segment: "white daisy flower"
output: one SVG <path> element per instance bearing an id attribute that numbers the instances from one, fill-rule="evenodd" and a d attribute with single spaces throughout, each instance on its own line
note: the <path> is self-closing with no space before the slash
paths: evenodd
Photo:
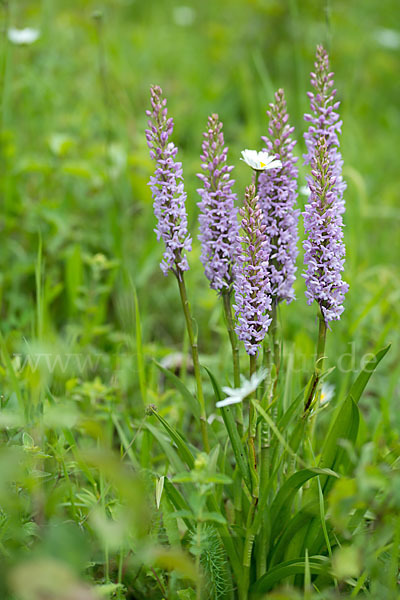
<path id="1" fill-rule="evenodd" d="M 270 155 L 265 151 L 258 152 L 254 150 L 245 149 L 245 150 L 241 152 L 243 161 L 256 171 L 261 171 L 278 168 L 282 168 L 282 162 Z"/>
<path id="2" fill-rule="evenodd" d="M 237 388 L 223 387 L 222 390 L 228 395 L 225 399 L 220 401 L 216 403 L 217 408 L 223 407 L 242 402 L 245 398 L 251 394 L 257 389 L 259 385 L 266 377 L 268 373 L 267 369 L 262 369 L 252 375 L 250 380 L 246 380 L 245 378 L 241 377 L 242 383 L 241 387 Z"/>
<path id="3" fill-rule="evenodd" d="M 26 45 L 34 43 L 40 36 L 40 31 L 36 29 L 30 28 L 19 29 L 15 28 L 9 28 L 7 33 L 9 41 L 17 45 Z"/>

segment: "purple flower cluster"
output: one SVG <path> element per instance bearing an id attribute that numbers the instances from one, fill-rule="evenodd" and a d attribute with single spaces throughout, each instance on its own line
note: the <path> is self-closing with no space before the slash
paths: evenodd
<path id="1" fill-rule="evenodd" d="M 236 196 L 232 191 L 234 180 L 230 179 L 230 174 L 234 167 L 226 165 L 228 148 L 224 147 L 224 138 L 222 130 L 222 124 L 219 120 L 218 115 L 214 114 L 208 118 L 207 131 L 203 134 L 204 140 L 202 146 L 201 160 L 204 173 L 198 174 L 205 187 L 197 190 L 202 200 L 198 204 L 200 211 L 199 219 L 200 229 L 199 239 L 202 247 L 201 261 L 205 269 L 205 273 L 210 282 L 210 287 L 220 292 L 231 289 L 233 278 L 232 267 L 239 250 L 238 236 L 237 210 L 234 205 Z"/>
<path id="2" fill-rule="evenodd" d="M 271 319 L 269 314 L 271 309 L 271 291 L 269 278 L 268 259 L 270 250 L 268 240 L 265 234 L 266 227 L 263 221 L 262 211 L 258 204 L 258 199 L 254 185 L 250 185 L 246 190 L 244 206 L 240 209 L 242 234 L 239 238 L 242 246 L 235 267 L 235 276 L 234 280 L 235 300 L 234 307 L 237 321 L 236 330 L 239 339 L 244 342 L 246 352 L 250 355 L 255 355 L 268 330 Z"/>
<path id="3" fill-rule="evenodd" d="M 285 299 L 288 303 L 294 299 L 293 284 L 295 280 L 298 235 L 297 226 L 300 211 L 294 208 L 297 196 L 297 182 L 298 170 L 295 165 L 297 158 L 293 156 L 293 151 L 296 141 L 290 137 L 294 130 L 288 123 L 288 115 L 286 109 L 286 103 L 283 90 L 279 89 L 275 95 L 275 103 L 271 103 L 267 115 L 269 119 L 268 136 L 262 137 L 269 154 L 273 155 L 282 162 L 282 168 L 278 169 L 266 170 L 260 173 L 258 186 L 259 204 L 263 212 L 264 222 L 266 226 L 265 232 L 270 244 L 269 271 L 273 301 L 279 302 Z"/>
<path id="4" fill-rule="evenodd" d="M 166 99 L 162 99 L 162 89 L 158 86 L 151 86 L 151 110 L 145 111 L 149 119 L 146 135 L 151 157 L 156 163 L 155 175 L 150 178 L 150 185 L 154 202 L 154 212 L 157 218 L 157 226 L 155 230 L 158 239 L 162 239 L 165 244 L 165 251 L 160 266 L 165 276 L 171 269 L 175 274 L 178 270 L 185 271 L 189 268 L 187 258 L 183 252 L 191 250 L 191 238 L 187 229 L 187 216 L 185 207 L 186 195 L 184 188 L 181 162 L 176 162 L 175 158 L 178 150 L 174 144 L 168 141 L 173 131 L 173 119 L 167 117 Z"/>
<path id="5" fill-rule="evenodd" d="M 339 140 L 338 136 L 341 132 L 342 122 L 337 111 L 341 102 L 336 101 L 336 89 L 332 89 L 334 84 L 333 73 L 329 71 L 329 59 L 326 50 L 321 46 L 317 46 L 315 69 L 311 74 L 311 84 L 316 92 L 308 92 L 312 114 L 304 114 L 304 120 L 310 123 L 309 129 L 304 135 L 306 145 L 308 153 L 304 156 L 305 164 L 310 164 L 320 135 L 325 137 L 334 176 L 336 177 L 335 188 L 337 192 L 337 208 L 342 214 L 345 210 L 343 196 L 346 185 L 342 177 L 343 160 L 339 148 Z"/>
<path id="6" fill-rule="evenodd" d="M 305 114 L 305 120 L 311 123 L 304 137 L 308 151 L 304 162 L 311 165 L 311 177 L 307 178 L 311 194 L 303 214 L 306 232 L 308 236 L 303 244 L 305 251 L 304 261 L 308 271 L 304 274 L 307 289 L 306 296 L 309 304 L 316 300 L 320 306 L 322 314 L 326 322 L 339 319 L 343 309 L 344 296 L 348 289 L 348 284 L 342 281 L 341 273 L 344 268 L 345 247 L 343 241 L 343 224 L 342 215 L 345 209 L 343 194 L 346 186 L 341 174 L 343 162 L 339 149 L 338 134 L 341 130 L 341 122 L 336 111 L 339 105 L 335 100 L 336 90 L 332 90 L 333 84 L 333 73 L 329 72 L 329 62 L 327 53 L 322 46 L 318 46 L 315 65 L 316 72 L 311 74 L 311 81 L 316 93 L 308 93 L 313 114 Z"/>

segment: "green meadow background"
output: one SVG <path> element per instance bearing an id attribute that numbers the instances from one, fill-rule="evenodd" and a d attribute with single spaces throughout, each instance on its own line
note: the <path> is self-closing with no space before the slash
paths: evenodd
<path id="1" fill-rule="evenodd" d="M 120 552 L 122 534 L 104 515 L 114 516 L 115 501 L 103 491 L 108 476 L 114 475 L 118 493 L 131 499 L 133 507 L 144 504 L 141 487 L 126 489 L 121 463 L 117 459 L 121 444 L 133 465 L 163 474 L 163 454 L 143 433 L 143 406 L 151 402 L 178 427 L 188 427 L 187 409 L 178 393 L 162 381 L 152 359 L 172 361 L 187 369 L 179 354 L 188 348 L 175 278 L 163 276 L 159 267 L 163 248 L 155 239 L 151 194 L 147 184 L 153 169 L 144 136 L 150 84 L 161 84 L 175 122 L 174 139 L 183 163 L 190 227 L 194 240 L 186 283 L 198 328 L 201 360 L 228 383 L 230 375 L 228 343 L 218 299 L 203 276 L 197 234 L 199 153 L 207 116 L 216 111 L 222 119 L 240 202 L 250 178 L 249 168 L 238 160 L 243 148 L 261 149 L 260 136 L 266 133 L 266 109 L 276 89 L 284 87 L 297 141 L 301 186 L 305 185 L 303 121 L 316 45 L 322 43 L 329 49 L 343 122 L 341 145 L 347 184 L 345 224 L 346 262 L 345 278 L 350 285 L 341 322 L 333 323 L 326 347 L 330 365 L 340 365 L 328 378 L 338 402 L 365 355 L 392 341 L 390 353 L 380 366 L 360 405 L 363 418 L 361 441 L 373 440 L 374 448 L 399 447 L 400 356 L 399 331 L 400 303 L 400 175 L 398 146 L 400 138 L 400 45 L 399 6 L 397 0 L 330 0 L 216 0 L 212 1 L 116 0 L 101 3 L 83 0 L 3 0 L 0 4 L 0 200 L 1 405 L 0 414 L 0 565 L 2 598 L 36 599 L 25 558 L 38 557 L 37 573 L 59 568 L 62 573 L 105 584 L 123 580 L 126 589 L 136 585 L 121 575 L 126 557 L 134 561 L 132 550 Z M 285 344 L 285 403 L 306 383 L 312 366 L 316 331 L 316 308 L 306 306 L 300 251 L 295 302 L 280 309 Z M 33 45 L 17 46 L 7 41 L 7 27 L 40 29 L 40 37 Z M 8 449 L 20 446 L 21 491 L 11 490 Z M 150 575 L 139 596 L 158 598 Z M 127 519 L 142 540 L 140 516 L 131 513 Z M 208 388 L 208 413 L 215 412 L 213 396 Z M 154 482 L 149 475 L 148 497 L 154 497 Z M 301 209 L 307 200 L 303 192 L 297 200 Z M 104 587 L 103 594 L 124 592 Z M 60 560 L 53 567 L 48 557 Z"/>

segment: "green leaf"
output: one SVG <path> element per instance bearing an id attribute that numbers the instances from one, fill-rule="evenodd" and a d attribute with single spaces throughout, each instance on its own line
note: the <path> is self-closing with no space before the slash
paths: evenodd
<path id="1" fill-rule="evenodd" d="M 322 450 L 319 465 L 322 468 L 330 468 L 338 470 L 344 452 L 343 448 L 338 447 L 338 440 L 345 439 L 355 442 L 357 435 L 359 419 L 358 408 L 352 399 L 348 397 L 344 400 L 336 417 L 333 422 L 331 427 L 326 437 Z M 325 493 L 328 480 L 325 478 L 321 478 L 321 487 Z"/>
<path id="2" fill-rule="evenodd" d="M 209 483 L 213 483 L 223 485 L 230 485 L 234 482 L 233 481 L 230 477 L 222 473 L 211 473 L 208 475 L 204 476 L 204 482 Z"/>
<path id="3" fill-rule="evenodd" d="M 388 344 L 388 345 L 376 353 L 373 357 L 364 367 L 359 374 L 356 380 L 353 384 L 350 390 L 349 394 L 353 399 L 356 404 L 357 404 L 372 374 L 380 362 L 384 357 L 389 350 L 392 344 Z"/>
<path id="4" fill-rule="evenodd" d="M 162 448 L 166 456 L 176 472 L 181 472 L 185 471 L 185 464 L 181 459 L 177 450 L 164 435 L 160 435 L 160 431 L 154 426 L 149 423 L 146 423 L 145 426 L 152 434 L 155 439 L 159 444 Z"/>
<path id="5" fill-rule="evenodd" d="M 140 465 L 132 448 L 132 443 L 129 442 L 124 430 L 115 413 L 112 413 L 111 417 L 120 439 L 122 445 L 127 455 L 130 459 L 134 468 L 139 470 Z"/>
<path id="6" fill-rule="evenodd" d="M 178 518 L 193 519 L 194 521 L 194 516 L 191 510 L 182 509 L 182 510 L 175 511 L 174 513 L 171 513 L 171 517 L 178 519 Z"/>
<path id="7" fill-rule="evenodd" d="M 163 426 L 167 433 L 171 439 L 176 445 L 178 453 L 180 457 L 187 465 L 189 469 L 194 469 L 194 458 L 185 440 L 182 435 L 173 428 L 156 410 L 152 410 L 152 414 L 156 417 Z"/>
<path id="8" fill-rule="evenodd" d="M 200 414 L 199 404 L 194 396 L 184 384 L 179 377 L 176 376 L 173 372 L 166 368 L 156 361 L 153 361 L 160 370 L 173 385 L 181 395 L 183 399 L 188 405 L 190 408 L 190 410 L 199 422 Z"/>
<path id="9" fill-rule="evenodd" d="M 271 506 L 270 511 L 270 516 L 272 525 L 271 534 L 273 540 L 280 532 L 284 530 L 284 526 L 289 520 L 290 509 L 295 495 L 300 488 L 310 479 L 322 474 L 328 477 L 339 477 L 336 473 L 329 469 L 312 468 L 308 468 L 295 473 L 282 485 Z"/>
<path id="10" fill-rule="evenodd" d="M 278 583 L 284 579 L 293 575 L 300 574 L 304 574 L 307 567 L 311 575 L 318 575 L 327 574 L 328 570 L 328 562 L 325 557 L 315 556 L 310 556 L 307 562 L 302 558 L 296 559 L 282 563 L 271 569 L 258 580 L 250 589 L 251 594 L 262 594 L 269 591 Z"/>
<path id="11" fill-rule="evenodd" d="M 293 402 L 291 403 L 286 411 L 278 421 L 277 425 L 280 431 L 285 431 L 291 421 L 296 415 L 296 411 L 300 405 L 304 397 L 304 390 L 302 390 L 297 396 Z"/>
<path id="12" fill-rule="evenodd" d="M 348 466 L 348 460 L 345 453 L 345 449 L 339 445 L 339 440 L 344 439 L 348 440 L 354 444 L 357 437 L 359 422 L 359 411 L 357 406 L 351 397 L 345 399 L 339 412 L 327 437 L 326 442 L 323 448 L 319 464 L 320 467 L 330 467 L 335 471 L 339 472 L 341 465 L 345 464 L 345 472 Z M 305 538 L 304 547 L 308 547 L 311 552 L 317 552 L 323 544 L 325 536 L 321 526 L 320 520 L 316 519 L 310 525 L 309 530 Z M 320 484 L 323 496 L 326 497 L 333 484 L 333 480 L 321 475 L 320 480 Z"/>
<path id="13" fill-rule="evenodd" d="M 177 590 L 177 596 L 179 600 L 196 600 L 196 592 L 192 589 L 194 588 L 187 588 L 183 590 Z"/>
<path id="14" fill-rule="evenodd" d="M 227 406 L 220 409 L 232 446 L 237 465 L 238 465 L 244 481 L 248 489 L 251 490 L 251 481 L 249 467 L 246 454 L 241 440 L 236 425 L 232 412 L 231 407 Z M 208 374 L 213 387 L 217 402 L 223 399 L 222 392 L 216 379 L 210 370 L 206 367 L 204 367 Z"/>
<path id="15" fill-rule="evenodd" d="M 379 363 L 389 350 L 390 344 L 377 353 L 364 367 L 353 384 L 347 397 L 337 408 L 323 446 L 319 463 L 320 468 L 330 468 L 337 472 L 342 471 L 346 474 L 349 464 L 349 459 L 344 448 L 339 444 L 340 440 L 347 440 L 354 445 L 357 438 L 359 423 L 359 410 L 357 404 L 373 372 Z M 310 525 L 305 541 L 304 546 L 309 548 L 311 552 L 318 552 L 324 542 L 324 533 L 321 529 L 319 520 L 315 519 Z M 327 477 L 321 475 L 320 480 L 321 489 L 325 497 L 333 485 L 333 481 Z"/>
<path id="16" fill-rule="evenodd" d="M 338 448 L 338 439 L 346 439 L 354 443 L 356 439 L 358 431 L 359 417 L 357 405 L 360 398 L 373 372 L 379 363 L 389 350 L 390 344 L 377 353 L 364 367 L 353 384 L 348 395 L 343 402 L 338 407 L 327 435 L 322 449 L 319 467 L 326 467 L 338 470 L 344 455 L 344 448 Z M 321 478 L 321 485 L 324 492 L 326 481 Z"/>
<path id="17" fill-rule="evenodd" d="M 304 506 L 286 523 L 282 534 L 274 545 L 272 546 L 268 563 L 272 567 L 281 561 L 288 547 L 291 540 L 302 527 L 313 519 L 317 513 L 318 509 L 318 503 L 316 500 L 312 500 Z"/>
<path id="18" fill-rule="evenodd" d="M 177 511 L 186 511 L 191 513 L 190 507 L 186 500 L 179 490 L 165 477 L 164 484 L 164 490 L 167 497 L 170 502 Z M 193 526 L 189 518 L 183 516 L 182 518 L 189 530 L 193 530 Z"/>
<path id="19" fill-rule="evenodd" d="M 267 413 L 255 399 L 250 399 L 257 411 L 267 423 L 280 443 L 290 455 L 294 458 L 301 464 L 305 465 L 304 461 L 296 454 L 287 442 L 271 418 Z"/>
<path id="20" fill-rule="evenodd" d="M 199 520 L 204 521 L 209 521 L 222 524 L 226 524 L 227 522 L 223 515 L 217 512 L 203 512 Z"/>

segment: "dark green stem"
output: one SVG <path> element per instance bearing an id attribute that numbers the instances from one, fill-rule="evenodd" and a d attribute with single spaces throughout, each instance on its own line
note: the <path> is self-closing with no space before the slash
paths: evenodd
<path id="1" fill-rule="evenodd" d="M 265 420 L 262 420 L 260 427 L 260 488 L 259 511 L 264 512 L 265 499 L 260 491 L 264 489 L 269 478 L 270 460 L 270 432 L 269 427 Z M 267 541 L 267 528 L 262 517 L 259 539 L 259 545 L 257 549 L 256 562 L 257 580 L 266 572 L 267 556 L 268 548 Z M 271 372 L 272 355 L 271 354 L 271 345 L 264 339 L 264 349 L 263 366 L 267 369 L 269 374 L 264 391 L 265 401 L 264 410 L 271 400 L 271 394 L 270 390 L 272 389 Z"/>
<path id="2" fill-rule="evenodd" d="M 257 470 L 257 461 L 255 443 L 257 419 L 256 412 L 250 397 L 249 412 L 249 421 L 248 438 L 249 458 L 252 481 L 252 499 L 246 524 L 246 533 L 243 552 L 243 574 L 239 591 L 241 600 L 247 598 L 250 576 L 251 556 L 255 537 L 254 522 L 258 502 L 259 490 L 259 480 Z M 256 355 L 250 355 L 250 377 L 256 372 L 257 364 L 257 360 Z"/>
<path id="3" fill-rule="evenodd" d="M 313 376 L 309 388 L 309 393 L 308 393 L 304 408 L 304 417 L 306 416 L 316 396 L 324 364 L 325 350 L 327 326 L 321 311 L 319 313 L 319 329 L 317 345 L 317 353 Z"/>
<path id="4" fill-rule="evenodd" d="M 200 423 L 204 449 L 208 453 L 210 449 L 208 437 L 206 412 L 202 384 L 199 358 L 197 340 L 194 332 L 192 318 L 188 301 L 183 273 L 177 266 L 176 274 L 187 328 L 192 355 L 193 365 L 197 389 L 197 397 L 200 407 Z"/>
<path id="5" fill-rule="evenodd" d="M 255 187 L 256 195 L 258 195 L 258 183 L 259 179 L 260 171 L 255 171 L 255 184 L 254 182 Z"/>
<path id="6" fill-rule="evenodd" d="M 273 359 L 276 371 L 275 372 L 275 379 L 273 389 L 275 395 L 279 374 L 281 363 L 281 350 L 279 338 L 278 333 L 278 317 L 277 313 L 278 303 L 274 299 L 271 312 L 271 323 L 270 327 L 272 347 L 272 351 Z"/>
<path id="7" fill-rule="evenodd" d="M 239 347 L 238 339 L 235 332 L 231 302 L 231 293 L 225 290 L 222 294 L 223 303 L 226 320 L 227 328 L 232 350 L 233 372 L 234 388 L 240 388 L 240 370 Z M 243 410 L 242 403 L 238 403 L 236 406 L 236 419 L 240 437 L 243 435 Z"/>

